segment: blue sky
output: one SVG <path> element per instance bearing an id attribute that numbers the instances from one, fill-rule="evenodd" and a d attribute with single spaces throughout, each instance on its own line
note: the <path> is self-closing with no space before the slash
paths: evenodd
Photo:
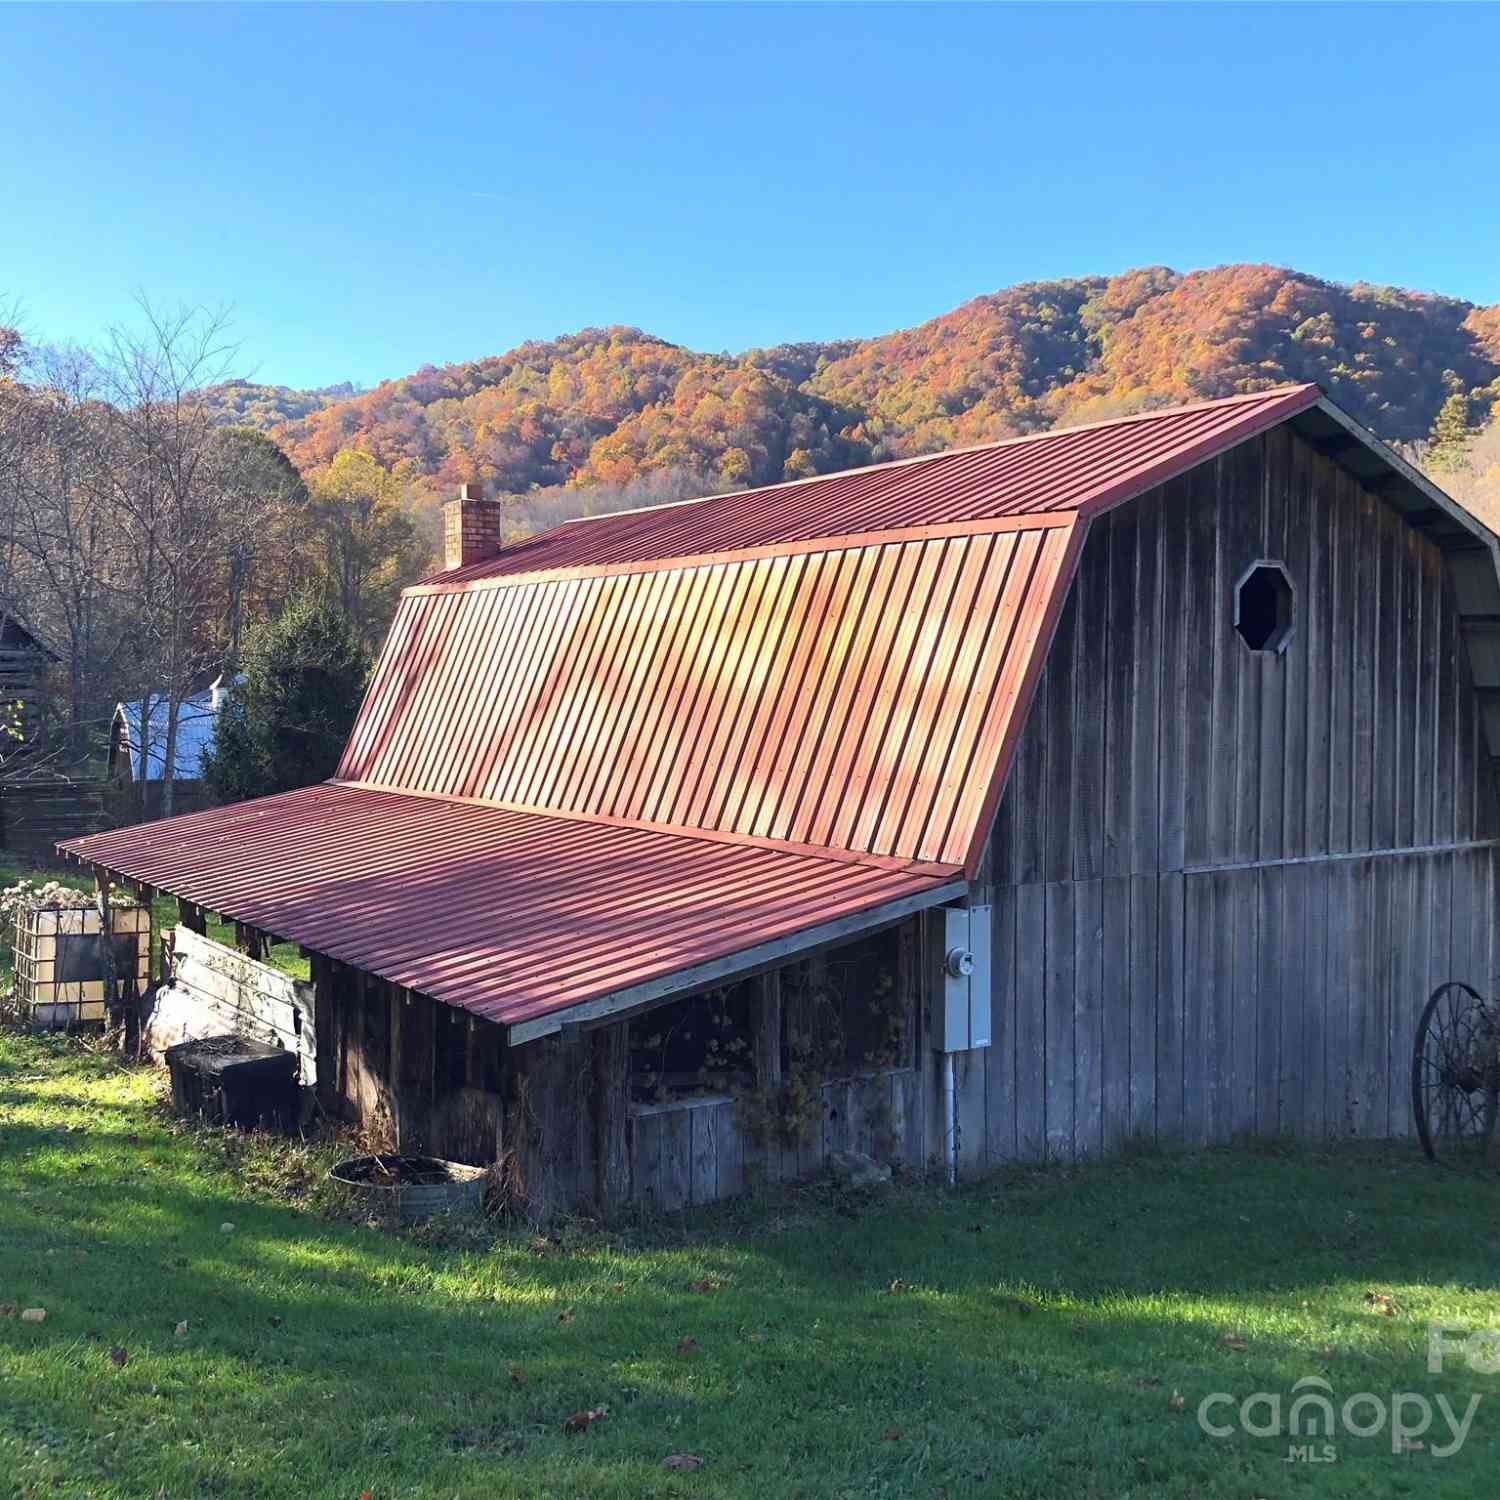
<path id="1" fill-rule="evenodd" d="M 630 323 L 698 349 L 736 349 L 794 339 L 868 335 L 916 323 L 978 293 L 1023 280 L 1167 263 L 1182 269 L 1262 259 L 1336 279 L 1393 282 L 1485 302 L 1500 302 L 1499 6 L 755 6 L 5 6 L 0 9 L 0 301 L 19 298 L 33 333 L 86 341 L 127 315 L 136 289 L 163 303 L 230 304 L 245 373 L 296 386 L 403 374 L 421 364 L 476 357 L 591 324 Z"/>

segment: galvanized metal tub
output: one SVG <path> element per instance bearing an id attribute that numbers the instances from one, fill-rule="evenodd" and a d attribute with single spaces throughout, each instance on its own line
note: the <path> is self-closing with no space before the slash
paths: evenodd
<path id="1" fill-rule="evenodd" d="M 373 1214 L 407 1222 L 456 1213 L 476 1213 L 481 1209 L 487 1169 L 431 1157 L 389 1153 L 352 1158 L 333 1167 L 329 1177 Z"/>

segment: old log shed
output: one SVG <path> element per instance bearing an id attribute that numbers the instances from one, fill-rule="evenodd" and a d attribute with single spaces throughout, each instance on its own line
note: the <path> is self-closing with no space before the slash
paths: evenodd
<path id="1" fill-rule="evenodd" d="M 501 549 L 494 502 L 460 497 L 445 570 L 405 594 L 336 778 L 319 787 L 73 842 L 68 850 L 315 954 L 318 1077 L 331 1102 L 400 1139 L 505 1166 L 518 1196 L 537 1212 L 568 1202 L 703 1203 L 764 1177 L 803 1175 L 841 1148 L 968 1171 L 1020 1156 L 1090 1157 L 1142 1138 L 1204 1143 L 1254 1135 L 1395 1135 L 1407 1130 L 1401 1066 L 1421 998 L 1448 976 L 1493 988 L 1500 611 L 1496 537 L 1309 386 L 1301 385 L 648 511 L 589 519 Z"/>

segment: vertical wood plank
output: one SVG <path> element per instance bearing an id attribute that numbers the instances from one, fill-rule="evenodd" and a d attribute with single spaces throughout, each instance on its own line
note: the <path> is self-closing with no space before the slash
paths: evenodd
<path id="1" fill-rule="evenodd" d="M 692 1147 L 691 1110 L 670 1110 L 658 1116 L 663 1126 L 658 1202 L 661 1208 L 670 1212 L 690 1205 L 692 1188 Z"/>
<path id="2" fill-rule="evenodd" d="M 1334 505 L 1324 485 L 1319 482 L 1319 460 L 1304 444 L 1298 443 L 1299 473 L 1305 473 L 1309 508 L 1307 533 L 1308 551 L 1306 599 L 1302 617 L 1306 632 L 1306 755 L 1305 774 L 1293 765 L 1288 773 L 1293 780 L 1301 773 L 1306 776 L 1306 807 L 1298 854 L 1305 855 L 1330 849 L 1329 803 L 1330 799 L 1330 710 L 1333 684 L 1331 661 Z"/>
<path id="3" fill-rule="evenodd" d="M 989 1165 L 989 1158 L 985 1112 L 985 1054 L 989 1049 L 959 1053 L 956 1059 L 956 1094 L 959 1140 L 959 1171 L 967 1176 L 982 1172 Z"/>
<path id="4" fill-rule="evenodd" d="M 1185 1008 L 1189 991 L 1186 891 L 1188 877 L 1176 873 L 1163 875 L 1157 885 L 1156 1022 L 1156 1138 L 1171 1141 L 1187 1139 L 1190 1124 L 1184 1092 Z"/>
<path id="5" fill-rule="evenodd" d="M 1396 795 L 1401 739 L 1398 717 L 1398 691 L 1404 651 L 1410 648 L 1410 634 L 1403 617 L 1404 598 L 1397 546 L 1397 528 L 1405 529 L 1405 524 L 1379 504 L 1372 506 L 1372 541 L 1375 557 L 1377 588 L 1376 623 L 1370 642 L 1374 688 L 1372 743 L 1371 848 L 1384 849 L 1395 846 L 1397 820 Z"/>
<path id="6" fill-rule="evenodd" d="M 595 1177 L 594 1192 L 600 1211 L 607 1216 L 616 1212 L 630 1197 L 630 1161 L 627 1138 L 629 1106 L 629 1021 L 623 1021 L 598 1028 L 591 1036 L 593 1072 L 593 1107 L 596 1136 L 594 1156 Z"/>
<path id="7" fill-rule="evenodd" d="M 1162 996 L 1158 881 L 1150 875 L 1139 875 L 1129 880 L 1129 1047 L 1130 1051 L 1128 1133 L 1146 1139 L 1155 1138 L 1159 1073 L 1162 1065 L 1157 1048 L 1159 1029 L 1158 1007 Z"/>
<path id="8" fill-rule="evenodd" d="M 1328 489 L 1332 514 L 1330 533 L 1330 573 L 1331 603 L 1327 658 L 1329 714 L 1329 763 L 1328 852 L 1347 852 L 1351 847 L 1351 804 L 1354 758 L 1353 690 L 1356 656 L 1354 633 L 1349 622 L 1355 618 L 1354 602 L 1360 583 L 1355 517 L 1351 486 L 1340 470 L 1334 470 Z"/>
<path id="9" fill-rule="evenodd" d="M 994 893 L 992 916 L 991 962 L 992 968 L 992 1045 L 984 1052 L 986 1139 L 988 1158 L 994 1162 L 1009 1160 L 1017 1155 L 1016 1084 L 1016 1051 L 1017 959 L 1016 944 L 1017 890 L 1011 886 L 1000 886 Z"/>
<path id="10" fill-rule="evenodd" d="M 1074 917 L 1074 1029 L 1075 1069 L 1074 1098 L 1074 1149 L 1077 1156 L 1099 1157 L 1103 1150 L 1102 899 L 1102 882 L 1091 880 L 1075 884 Z"/>
<path id="11" fill-rule="evenodd" d="M 1220 1012 L 1225 1033 L 1230 1038 L 1229 1052 L 1224 1061 L 1224 1075 L 1227 1083 L 1228 1135 L 1241 1138 L 1256 1131 L 1261 1003 L 1259 948 L 1259 872 L 1251 869 L 1224 876 L 1222 895 L 1232 927 L 1232 942 L 1220 946 L 1228 967 L 1219 971 L 1228 994 L 1229 1013 Z"/>
<path id="12" fill-rule="evenodd" d="M 1101 1039 L 1101 1149 L 1108 1153 L 1123 1147 L 1131 1131 L 1133 1071 L 1132 1042 L 1135 971 L 1131 931 L 1133 879 L 1125 876 L 1100 882 L 1100 970 L 1099 983 Z"/>
<path id="13" fill-rule="evenodd" d="M 1213 861 L 1216 853 L 1214 840 L 1215 712 L 1219 665 L 1223 655 L 1215 631 L 1215 593 L 1219 570 L 1218 496 L 1215 465 L 1203 465 L 1189 475 L 1184 625 L 1180 657 L 1182 689 L 1169 711 L 1181 713 L 1185 722 L 1185 748 L 1181 773 L 1185 823 L 1184 860 L 1189 865 Z M 1219 766 L 1216 775 L 1221 782 L 1227 770 Z"/>
<path id="14" fill-rule="evenodd" d="M 713 1106 L 715 1117 L 715 1132 L 717 1147 L 717 1191 L 720 1199 L 736 1196 L 744 1190 L 745 1184 L 743 1165 L 743 1140 L 739 1125 L 737 1107 L 731 1100 Z"/>
<path id="15" fill-rule="evenodd" d="M 1161 750 L 1160 701 L 1165 668 L 1163 645 L 1166 592 L 1161 572 L 1163 498 L 1159 496 L 1140 507 L 1135 555 L 1134 674 L 1130 705 L 1133 774 L 1129 790 L 1132 851 L 1126 868 L 1129 873 L 1153 873 L 1161 866 L 1161 775 L 1164 765 Z"/>
<path id="16" fill-rule="evenodd" d="M 1064 877 L 1082 881 L 1098 877 L 1104 867 L 1105 726 L 1112 629 L 1098 629 L 1093 622 L 1109 618 L 1109 529 L 1101 524 L 1086 542 L 1072 589 L 1075 617 L 1069 689 L 1073 697 L 1071 742 L 1064 742 L 1072 772 L 1072 868 Z"/>
<path id="17" fill-rule="evenodd" d="M 1074 746 L 1074 679 L 1071 669 L 1077 632 L 1079 595 L 1075 587 L 1062 611 L 1049 656 L 1049 667 L 1044 675 L 1047 686 L 1046 714 L 1047 786 L 1046 852 L 1043 880 L 1064 881 L 1073 878 L 1073 851 L 1075 778 L 1073 772 Z"/>
<path id="18" fill-rule="evenodd" d="M 689 1118 L 691 1131 L 690 1200 L 693 1205 L 698 1206 L 714 1202 L 719 1198 L 718 1172 L 717 1106 L 699 1104 L 681 1112 Z"/>
<path id="19" fill-rule="evenodd" d="M 1182 1050 L 1183 1125 L 1185 1141 L 1191 1146 L 1207 1145 L 1212 1135 L 1215 1057 L 1213 1044 L 1215 1019 L 1214 966 L 1217 915 L 1212 876 L 1200 875 L 1184 877 L 1184 961 Z"/>
<path id="20" fill-rule="evenodd" d="M 1306 1053 L 1308 1007 L 1310 1003 L 1307 962 L 1309 884 L 1313 866 L 1289 865 L 1278 870 L 1264 872 L 1268 911 L 1262 917 L 1262 960 L 1269 956 L 1273 977 L 1269 982 L 1263 965 L 1262 990 L 1274 982 L 1278 997 L 1278 1020 L 1275 1046 L 1274 1115 L 1259 1125 L 1262 1132 L 1299 1137 L 1306 1129 L 1305 1095 L 1309 1090 L 1309 1060 Z"/>
<path id="21" fill-rule="evenodd" d="M 650 1208 L 660 1208 L 662 1195 L 662 1144 L 664 1115 L 660 1113 L 644 1113 L 634 1117 L 631 1131 L 633 1192 L 637 1201 Z"/>
<path id="22" fill-rule="evenodd" d="M 1300 979 L 1301 1043 L 1295 1065 L 1298 1070 L 1287 1092 L 1296 1096 L 1304 1135 L 1317 1139 L 1328 1134 L 1327 1100 L 1328 1096 L 1327 1022 L 1328 1002 L 1329 892 L 1327 867 L 1305 867 L 1295 888 L 1301 896 L 1305 920 Z"/>
<path id="23" fill-rule="evenodd" d="M 1216 478 L 1212 503 L 1215 525 L 1212 543 L 1214 562 L 1211 585 L 1207 591 L 1208 621 L 1203 645 L 1211 651 L 1210 756 L 1206 768 L 1209 791 L 1208 824 L 1205 863 L 1223 863 L 1238 859 L 1237 818 L 1240 765 L 1240 707 L 1237 690 L 1244 647 L 1233 627 L 1233 592 L 1245 546 L 1245 497 L 1240 486 L 1244 471 L 1238 461 L 1243 448 L 1220 456 L 1212 465 Z"/>
<path id="24" fill-rule="evenodd" d="M 1379 538 L 1373 498 L 1346 479 L 1353 492 L 1354 542 L 1357 584 L 1353 592 L 1354 622 L 1350 640 L 1353 663 L 1353 754 L 1350 821 L 1350 847 L 1361 851 L 1374 847 L 1376 697 L 1378 661 L 1376 642 L 1388 600 L 1382 591 L 1389 582 L 1381 576 Z"/>
<path id="25" fill-rule="evenodd" d="M 1107 519 L 1108 570 L 1105 582 L 1106 606 L 1103 631 L 1084 631 L 1084 635 L 1099 634 L 1107 638 L 1104 654 L 1103 840 L 1100 875 L 1128 874 L 1134 867 L 1135 789 L 1144 779 L 1144 767 L 1137 771 L 1134 704 L 1137 670 L 1137 623 L 1141 602 L 1136 595 L 1139 503 L 1110 514 Z"/>
<path id="26" fill-rule="evenodd" d="M 1047 1155 L 1061 1159 L 1072 1159 L 1074 1152 L 1075 1068 L 1073 972 L 1075 958 L 1074 941 L 1074 886 L 1060 881 L 1046 887 L 1046 969 L 1045 1132 Z"/>
<path id="27" fill-rule="evenodd" d="M 1030 884 L 1016 889 L 1015 986 L 1015 1053 L 1014 1076 L 1016 1152 L 1023 1157 L 1036 1158 L 1046 1150 L 1047 986 L 1047 902 L 1045 886 Z"/>
<path id="28" fill-rule="evenodd" d="M 1281 1127 L 1281 1104 L 1283 1008 L 1286 1004 L 1284 966 L 1287 943 L 1287 915 L 1284 904 L 1286 867 L 1272 867 L 1251 875 L 1258 907 L 1256 941 L 1258 954 L 1255 1019 L 1256 1030 L 1252 1129 L 1265 1138 L 1279 1134 Z M 1249 956 L 1239 959 L 1236 967 L 1243 967 Z"/>
<path id="29" fill-rule="evenodd" d="M 1192 549 L 1189 544 L 1193 533 L 1187 511 L 1190 495 L 1187 479 L 1181 478 L 1164 487 L 1159 544 L 1160 572 L 1160 721 L 1158 789 L 1159 865 L 1163 871 L 1181 870 L 1186 860 L 1190 745 L 1188 733 L 1189 669 L 1190 654 L 1186 643 L 1192 639 L 1190 617 Z"/>

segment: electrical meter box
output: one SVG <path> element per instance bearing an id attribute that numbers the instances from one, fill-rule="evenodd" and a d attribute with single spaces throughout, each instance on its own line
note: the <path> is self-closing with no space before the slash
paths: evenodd
<path id="1" fill-rule="evenodd" d="M 944 907 L 930 912 L 931 940 L 938 954 L 941 988 L 935 996 L 932 1012 L 932 1046 L 937 1052 L 954 1052 L 987 1047 L 991 1045 L 991 906 L 977 905 L 966 908 Z"/>

